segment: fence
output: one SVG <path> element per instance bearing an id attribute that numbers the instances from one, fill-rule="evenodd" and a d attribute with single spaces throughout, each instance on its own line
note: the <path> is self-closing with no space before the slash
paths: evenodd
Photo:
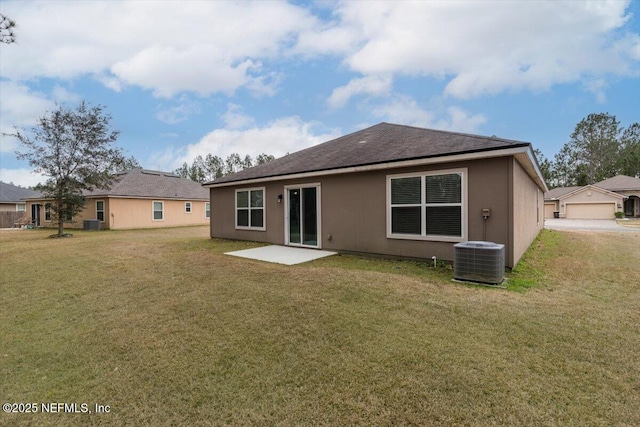
<path id="1" fill-rule="evenodd" d="M 6 211 L 0 211 L 0 228 L 10 228 L 14 227 L 14 224 L 26 216 L 26 212 Z"/>

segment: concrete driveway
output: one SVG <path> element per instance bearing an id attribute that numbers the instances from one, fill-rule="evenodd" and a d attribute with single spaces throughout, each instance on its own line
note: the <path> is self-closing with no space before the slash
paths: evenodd
<path id="1" fill-rule="evenodd" d="M 611 220 L 567 219 L 564 218 L 560 219 L 545 219 L 545 228 L 549 229 L 560 230 L 594 231 L 632 232 L 640 232 L 640 228 L 625 227 L 618 225 L 615 220 Z"/>

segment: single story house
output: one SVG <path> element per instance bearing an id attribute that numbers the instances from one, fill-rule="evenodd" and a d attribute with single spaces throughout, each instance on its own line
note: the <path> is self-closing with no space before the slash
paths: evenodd
<path id="1" fill-rule="evenodd" d="M 26 203 L 25 199 L 32 197 L 39 197 L 40 193 L 31 189 L 25 188 L 2 182 L 0 182 L 0 212 L 26 212 Z"/>
<path id="2" fill-rule="evenodd" d="M 640 178 L 623 175 L 618 175 L 594 184 L 599 187 L 627 197 L 624 202 L 623 209 L 626 217 L 640 217 Z"/>
<path id="3" fill-rule="evenodd" d="M 214 237 L 265 242 L 275 244 L 402 257 L 433 258 L 454 261 L 454 243 L 475 240 L 491 241 L 505 245 L 505 265 L 511 268 L 515 265 L 543 227 L 543 195 L 547 188 L 530 143 L 497 138 L 442 131 L 385 123 L 376 125 L 204 184 L 210 191 L 210 203 L 217 208 L 211 214 L 210 235 Z"/>
<path id="4" fill-rule="evenodd" d="M 26 210 L 26 203 L 25 199 L 31 197 L 36 197 L 41 196 L 39 192 L 29 189 L 2 182 L 0 182 L 0 228 L 7 228 L 12 227 L 19 221 L 27 215 Z"/>
<path id="5" fill-rule="evenodd" d="M 66 226 L 72 228 L 82 228 L 84 220 L 99 219 L 101 229 L 121 229 L 166 227 L 207 224 L 209 220 L 210 208 L 207 191 L 199 183 L 165 172 L 141 169 L 132 169 L 119 174 L 110 189 L 104 190 L 98 189 L 84 194 L 86 201 L 84 210 L 69 221 Z M 55 227 L 57 223 L 52 222 L 50 206 L 51 200 L 41 197 L 28 199 L 28 207 L 34 226 Z"/>
<path id="6" fill-rule="evenodd" d="M 623 212 L 628 217 L 640 217 L 640 179 L 623 175 L 619 175 L 594 184 L 580 187 L 560 187 L 551 190 L 544 195 L 545 211 L 545 218 L 594 219 L 613 219 L 616 212 Z"/>

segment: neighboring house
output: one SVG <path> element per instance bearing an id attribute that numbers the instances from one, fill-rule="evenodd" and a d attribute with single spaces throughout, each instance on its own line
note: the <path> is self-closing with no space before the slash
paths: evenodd
<path id="1" fill-rule="evenodd" d="M 31 197 L 37 197 L 41 195 L 36 191 L 6 183 L 0 182 L 0 228 L 4 228 L 13 227 L 17 221 L 26 216 L 27 216 L 27 206 L 25 199 Z"/>
<path id="2" fill-rule="evenodd" d="M 26 212 L 26 203 L 25 199 L 27 198 L 40 196 L 40 193 L 36 191 L 6 183 L 0 182 L 0 211 L 19 212 Z"/>
<path id="3" fill-rule="evenodd" d="M 614 219 L 616 211 L 621 211 L 623 206 L 623 202 L 626 197 L 622 195 L 606 190 L 595 185 L 587 185 L 582 187 L 572 187 L 556 188 L 545 194 L 545 218 L 596 219 Z"/>
<path id="4" fill-rule="evenodd" d="M 624 202 L 623 209 L 626 217 L 640 217 L 640 178 L 637 178 L 624 175 L 618 175 L 594 184 L 599 187 L 622 195 L 627 196 L 627 198 Z"/>
<path id="5" fill-rule="evenodd" d="M 560 187 L 552 189 L 544 194 L 544 205 L 545 219 L 550 218 L 560 218 L 559 198 L 580 188 L 579 186 L 573 186 L 571 187 Z"/>
<path id="6" fill-rule="evenodd" d="M 544 194 L 545 204 L 545 218 L 594 219 L 613 219 L 616 212 L 624 212 L 625 216 L 632 217 L 640 217 L 640 179 L 622 175 L 619 175 L 597 183 L 580 187 L 562 187 L 553 189 Z"/>
<path id="7" fill-rule="evenodd" d="M 543 195 L 547 188 L 536 161 L 531 144 L 511 140 L 382 123 L 371 127 L 204 184 L 210 191 L 210 201 L 216 208 L 211 217 L 211 236 L 312 248 L 418 258 L 454 260 L 454 243 L 471 240 L 484 240 L 505 244 L 505 265 L 513 268 L 543 227 Z"/>
<path id="8" fill-rule="evenodd" d="M 84 220 L 99 219 L 101 229 L 121 229 L 166 227 L 207 224 L 210 216 L 210 206 L 208 198 L 208 191 L 199 184 L 171 173 L 139 169 L 133 169 L 117 175 L 113 185 L 107 190 L 96 190 L 84 193 L 86 200 L 85 209 L 64 226 L 73 228 L 83 227 Z M 35 226 L 53 227 L 58 224 L 52 221 L 50 206 L 51 200 L 40 197 L 28 199 L 29 209 L 33 212 L 32 221 Z"/>

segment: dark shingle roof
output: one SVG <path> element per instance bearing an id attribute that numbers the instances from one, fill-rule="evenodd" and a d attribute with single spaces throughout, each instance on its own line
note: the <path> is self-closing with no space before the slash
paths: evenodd
<path id="1" fill-rule="evenodd" d="M 39 192 L 9 184 L 0 182 L 0 203 L 9 203 L 24 202 L 24 199 L 34 197 L 38 197 L 42 195 Z"/>
<path id="2" fill-rule="evenodd" d="M 509 148 L 530 146 L 529 143 L 490 137 L 435 130 L 385 123 L 382 123 L 288 155 L 278 159 L 215 180 L 206 184 L 214 184 L 280 176 L 300 173 L 322 171 L 400 161 Z"/>
<path id="3" fill-rule="evenodd" d="M 619 175 L 612 177 L 594 184 L 592 185 L 609 191 L 640 190 L 640 179 L 624 175 Z M 544 200 L 555 200 L 582 187 L 578 186 L 573 186 L 571 187 L 561 187 L 555 188 L 544 194 Z"/>
<path id="4" fill-rule="evenodd" d="M 640 190 L 640 179 L 624 175 L 618 175 L 611 178 L 602 181 L 595 184 L 594 185 L 607 190 L 613 191 L 636 190 Z"/>
<path id="5" fill-rule="evenodd" d="M 106 190 L 97 189 L 93 191 L 85 193 L 85 196 L 110 196 L 133 197 L 168 199 L 182 199 L 193 200 L 197 199 L 208 200 L 209 196 L 209 192 L 198 183 L 171 173 L 166 172 L 138 169 L 132 169 L 117 176 L 116 180 L 110 189 Z"/>

